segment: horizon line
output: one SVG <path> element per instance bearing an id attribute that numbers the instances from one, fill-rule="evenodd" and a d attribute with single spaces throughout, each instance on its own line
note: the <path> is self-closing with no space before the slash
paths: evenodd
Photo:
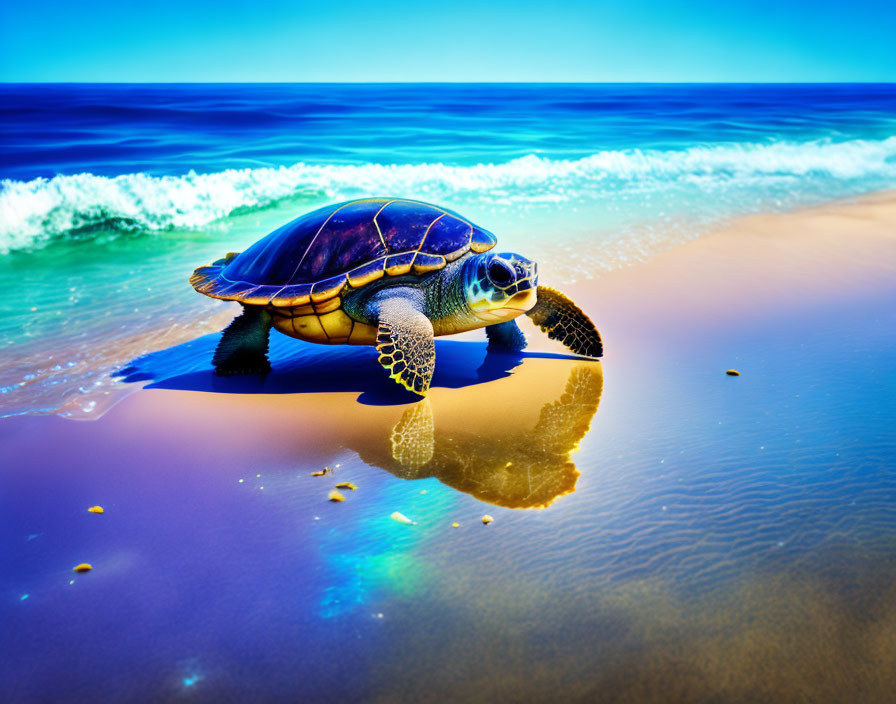
<path id="1" fill-rule="evenodd" d="M 69 80 L 51 81 L 0 81 L 0 85 L 896 85 L 896 78 L 892 81 L 708 81 L 580 81 L 480 81 L 404 81 L 400 80 L 354 81 L 337 81 L 315 80 L 291 81 L 151 81 L 144 80 L 132 81 L 73 81 Z"/>

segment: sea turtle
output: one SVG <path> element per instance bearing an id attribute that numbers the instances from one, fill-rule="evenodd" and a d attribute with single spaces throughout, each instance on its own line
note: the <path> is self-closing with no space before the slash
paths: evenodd
<path id="1" fill-rule="evenodd" d="M 267 354 L 270 327 L 290 336 L 315 343 L 376 345 L 380 362 L 398 383 L 421 396 L 427 394 L 435 364 L 434 337 L 485 327 L 490 346 L 520 351 L 527 342 L 514 319 L 525 312 L 546 333 L 580 355 L 598 358 L 602 353 L 601 339 L 592 322 L 568 297 L 553 289 L 537 285 L 537 263 L 514 253 L 490 253 L 497 241 L 493 234 L 446 208 L 401 198 L 368 198 L 327 206 L 304 215 L 271 232 L 241 253 L 230 253 L 210 265 L 197 268 L 189 281 L 196 290 L 210 297 L 240 302 L 244 311 L 225 329 L 212 359 L 217 375 L 264 373 L 270 370 Z"/>

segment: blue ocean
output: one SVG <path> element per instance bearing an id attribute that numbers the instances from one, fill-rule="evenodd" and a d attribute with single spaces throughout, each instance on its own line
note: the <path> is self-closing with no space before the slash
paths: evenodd
<path id="1" fill-rule="evenodd" d="M 92 418 L 122 392 L 110 375 L 124 360 L 219 327 L 222 306 L 195 294 L 186 282 L 193 268 L 249 244 L 287 220 L 326 203 L 368 195 L 398 195 L 450 206 L 498 234 L 507 248 L 537 253 L 542 268 L 557 284 L 595 277 L 701 234 L 727 218 L 758 211 L 781 210 L 896 186 L 896 93 L 891 85 L 520 85 L 507 84 L 9 85 L 0 86 L 0 282 L 4 291 L 0 323 L 0 415 L 53 412 Z"/>
<path id="2" fill-rule="evenodd" d="M 896 176 L 896 92 L 893 85 L 306 85 L 0 85 L 0 583 L 0 700 L 14 702 L 519 702 L 638 704 L 889 704 L 896 686 L 896 246 L 891 234 Z M 415 198 L 451 208 L 498 235 L 499 247 L 538 260 L 540 282 L 570 294 L 605 336 L 601 362 L 569 355 L 523 319 L 531 345 L 519 354 L 488 351 L 482 331 L 437 339 L 432 393 L 410 401 L 383 372 L 373 348 L 315 345 L 272 334 L 270 375 L 217 378 L 209 366 L 218 335 L 239 307 L 196 294 L 188 282 L 194 268 L 246 247 L 288 220 L 327 203 L 377 194 Z M 757 213 L 796 211 L 806 212 L 730 222 Z M 344 502 L 327 500 L 341 484 Z"/>

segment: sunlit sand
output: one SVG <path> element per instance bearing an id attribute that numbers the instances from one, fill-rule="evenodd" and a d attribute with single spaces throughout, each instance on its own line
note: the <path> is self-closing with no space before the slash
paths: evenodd
<path id="1" fill-rule="evenodd" d="M 263 381 L 215 381 L 202 358 L 214 340 L 137 360 L 124 373 L 136 389 L 92 424 L 35 416 L 6 419 L 0 427 L 10 479 L 5 495 L 10 555 L 28 574 L 28 596 L 6 610 L 6 633 L 29 648 L 35 644 L 27 609 L 41 603 L 57 627 L 54 662 L 16 662 L 52 693 L 65 682 L 72 692 L 94 691 L 94 680 L 81 672 L 86 658 L 102 657 L 113 671 L 131 666 L 118 645 L 132 638 L 154 645 L 129 684 L 156 698 L 172 697 L 195 684 L 210 696 L 249 697 L 257 685 L 239 675 L 245 665 L 272 677 L 271 696 L 336 688 L 346 698 L 439 700 L 440 687 L 452 686 L 452 701 L 552 698 L 637 702 L 716 701 L 887 701 L 896 679 L 889 653 L 896 639 L 892 602 L 895 478 L 887 380 L 893 371 L 896 247 L 896 195 L 881 193 L 791 213 L 758 215 L 720 225 L 715 233 L 571 289 L 603 333 L 607 353 L 601 362 L 573 358 L 528 327 L 532 346 L 518 359 L 489 355 L 476 332 L 436 348 L 443 367 L 426 401 L 396 396 L 365 349 L 341 354 L 324 348 L 277 346 L 273 373 Z M 347 681 L 324 664 L 336 657 L 360 675 Z M 23 551 L 24 525 L 44 551 L 38 560 Z M 256 632 L 239 652 L 215 647 Z M 93 567 L 86 575 L 70 571 L 82 561 Z M 329 363 L 339 379 L 317 373 Z"/>

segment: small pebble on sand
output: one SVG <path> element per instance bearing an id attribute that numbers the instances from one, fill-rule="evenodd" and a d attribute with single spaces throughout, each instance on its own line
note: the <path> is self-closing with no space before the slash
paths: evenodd
<path id="1" fill-rule="evenodd" d="M 487 525 L 491 523 L 495 519 L 490 515 L 487 514 L 482 516 L 481 520 L 483 524 Z"/>
<path id="2" fill-rule="evenodd" d="M 82 563 L 77 565 L 73 568 L 75 572 L 84 573 L 88 572 L 92 570 L 92 565 L 87 563 Z"/>
<path id="3" fill-rule="evenodd" d="M 88 512 L 94 513 L 96 514 L 100 514 L 104 513 L 104 510 L 102 506 L 96 505 L 89 508 L 88 507 Z"/>
<path id="4" fill-rule="evenodd" d="M 339 490 L 334 489 L 329 492 L 328 499 L 332 502 L 341 502 L 345 501 L 345 497 Z"/>
<path id="5" fill-rule="evenodd" d="M 730 369 L 726 371 L 726 374 L 730 376 L 740 376 L 740 372 L 734 369 Z"/>

